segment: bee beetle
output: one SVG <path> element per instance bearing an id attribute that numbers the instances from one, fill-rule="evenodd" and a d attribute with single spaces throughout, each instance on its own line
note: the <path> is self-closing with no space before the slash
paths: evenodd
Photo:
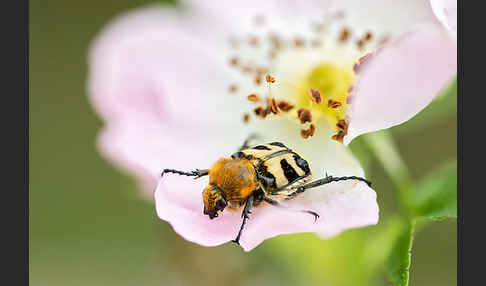
<path id="1" fill-rule="evenodd" d="M 371 187 L 371 182 L 363 178 L 355 176 L 335 177 L 327 175 L 323 178 L 311 182 L 312 178 L 311 170 L 308 162 L 295 152 L 279 142 L 275 142 L 249 147 L 247 139 L 240 149 L 229 157 L 224 157 L 215 162 L 210 169 L 198 169 L 188 172 L 171 169 L 164 169 L 161 176 L 168 172 L 198 178 L 209 175 L 209 183 L 202 192 L 204 207 L 203 213 L 213 219 L 226 208 L 236 211 L 242 207 L 242 223 L 236 238 L 232 241 L 238 244 L 243 230 L 252 208 L 259 205 L 263 202 L 276 207 L 284 207 L 280 202 L 294 198 L 309 189 L 336 181 L 353 180 L 363 181 Z M 312 214 L 316 220 L 320 215 L 312 211 L 302 210 L 302 212 Z"/>

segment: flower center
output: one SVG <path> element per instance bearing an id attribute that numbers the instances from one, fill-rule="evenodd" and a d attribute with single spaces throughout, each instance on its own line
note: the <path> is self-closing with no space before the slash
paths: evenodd
<path id="1" fill-rule="evenodd" d="M 350 113 L 349 100 L 352 86 L 356 78 L 356 69 L 361 62 L 362 57 L 376 49 L 386 38 L 362 27 L 357 31 L 343 23 L 344 14 L 331 12 L 320 19 L 302 19 L 310 21 L 309 29 L 299 30 L 297 34 L 270 27 L 266 28 L 261 25 L 249 35 L 231 37 L 229 43 L 230 50 L 228 62 L 240 82 L 231 83 L 228 87 L 229 92 L 235 94 L 244 94 L 246 98 L 253 106 L 243 114 L 243 122 L 248 123 L 253 120 L 284 118 L 301 126 L 300 135 L 305 139 L 313 136 L 315 132 L 320 132 L 321 125 L 333 134 L 332 139 L 342 142 L 347 133 Z M 269 26 L 272 21 L 264 21 Z"/>
<path id="2" fill-rule="evenodd" d="M 317 122 L 321 117 L 327 120 L 329 124 L 334 131 L 339 131 L 337 125 L 340 120 L 345 120 L 348 107 L 347 100 L 348 94 L 354 79 L 354 73 L 352 68 L 343 67 L 333 63 L 322 63 L 311 70 L 305 78 L 301 81 L 299 91 L 296 95 L 295 102 L 298 107 L 306 107 L 311 111 L 313 118 L 313 122 Z M 322 103 L 319 104 L 312 100 L 310 89 L 318 92 L 322 98 Z"/>

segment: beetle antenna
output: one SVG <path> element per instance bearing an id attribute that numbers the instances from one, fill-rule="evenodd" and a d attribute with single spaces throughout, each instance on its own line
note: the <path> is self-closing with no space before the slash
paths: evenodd
<path id="1" fill-rule="evenodd" d="M 370 188 L 372 183 L 368 180 L 364 178 L 356 176 L 352 176 L 334 177 L 326 173 L 326 177 L 301 186 L 297 188 L 294 192 L 289 194 L 287 197 L 290 198 L 296 196 L 296 195 L 304 192 L 308 189 L 314 188 L 323 185 L 333 182 L 343 181 L 350 180 L 357 180 L 366 183 Z"/>
<path id="2" fill-rule="evenodd" d="M 186 176 L 194 176 L 195 178 L 196 179 L 209 174 L 209 170 L 207 169 L 201 169 L 203 170 L 198 169 L 189 172 L 181 171 L 173 169 L 164 169 L 161 174 L 161 177 L 163 177 L 165 173 L 173 173 Z"/>

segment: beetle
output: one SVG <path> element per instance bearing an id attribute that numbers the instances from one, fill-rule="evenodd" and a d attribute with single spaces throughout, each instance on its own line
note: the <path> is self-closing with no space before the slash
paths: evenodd
<path id="1" fill-rule="evenodd" d="M 297 153 L 280 142 L 275 142 L 248 147 L 248 138 L 237 152 L 228 157 L 221 158 L 214 163 L 210 169 L 198 169 L 188 172 L 171 169 L 164 169 L 161 174 L 172 173 L 199 178 L 209 175 L 209 182 L 202 192 L 204 207 L 203 213 L 213 219 L 226 208 L 233 210 L 237 210 L 243 207 L 242 212 L 242 223 L 236 238 L 232 241 L 238 244 L 243 230 L 253 207 L 257 206 L 264 202 L 273 206 L 285 208 L 280 202 L 290 200 L 309 189 L 333 182 L 348 180 L 356 180 L 364 182 L 370 186 L 372 182 L 357 176 L 334 177 L 326 174 L 324 178 L 312 181 L 312 174 L 308 162 Z M 302 210 L 302 212 L 309 213 L 317 220 L 320 215 L 312 211 Z"/>

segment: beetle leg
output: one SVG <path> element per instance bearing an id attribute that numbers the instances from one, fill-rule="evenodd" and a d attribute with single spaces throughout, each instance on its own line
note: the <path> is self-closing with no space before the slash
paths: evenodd
<path id="1" fill-rule="evenodd" d="M 309 189 L 333 182 L 349 180 L 358 180 L 364 182 L 369 186 L 371 187 L 371 182 L 361 177 L 353 176 L 334 177 L 326 174 L 326 177 L 301 186 L 297 188 L 294 192 L 289 194 L 287 198 L 290 198 Z"/>
<path id="2" fill-rule="evenodd" d="M 313 211 L 307 210 L 297 210 L 291 209 L 287 207 L 280 204 L 279 202 L 268 197 L 264 197 L 263 200 L 273 206 L 285 209 L 291 211 L 302 212 L 313 215 L 314 217 L 314 221 L 318 221 L 317 220 L 320 216 L 320 215 Z"/>
<path id="3" fill-rule="evenodd" d="M 232 242 L 237 243 L 239 246 L 239 241 L 243 230 L 247 220 L 249 219 L 249 214 L 251 213 L 251 209 L 253 205 L 254 196 L 252 193 L 248 198 L 246 202 L 245 206 L 242 212 L 242 216 L 243 220 L 241 225 L 237 236 Z"/>
<path id="4" fill-rule="evenodd" d="M 265 187 L 271 186 L 275 184 L 275 179 L 273 178 L 264 176 L 257 172 L 257 179 L 261 181 Z"/>
<path id="5" fill-rule="evenodd" d="M 164 169 L 161 174 L 161 177 L 163 177 L 165 173 L 173 173 L 181 175 L 190 176 L 195 176 L 194 180 L 195 179 L 197 179 L 203 176 L 205 176 L 209 174 L 209 169 L 197 169 L 193 171 L 188 172 L 180 171 L 172 169 Z"/>

